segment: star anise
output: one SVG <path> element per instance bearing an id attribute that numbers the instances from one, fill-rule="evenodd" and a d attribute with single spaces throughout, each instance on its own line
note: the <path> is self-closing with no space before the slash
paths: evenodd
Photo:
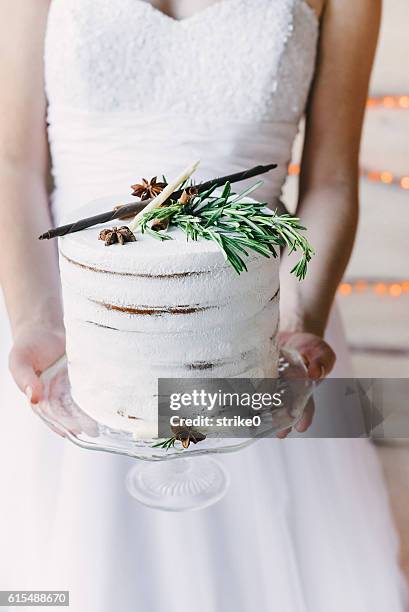
<path id="1" fill-rule="evenodd" d="M 164 182 L 157 182 L 157 178 L 155 175 L 150 182 L 143 178 L 141 183 L 136 184 L 131 186 L 133 190 L 132 195 L 138 197 L 142 200 L 145 200 L 156 197 L 168 184 Z"/>
<path id="2" fill-rule="evenodd" d="M 195 444 L 202 441 L 206 438 L 206 435 L 193 428 L 185 426 L 172 426 L 172 431 L 176 440 L 179 440 L 182 444 L 183 448 L 188 448 L 191 443 Z"/>
<path id="3" fill-rule="evenodd" d="M 119 243 L 119 244 L 123 245 L 128 242 L 132 242 L 136 241 L 136 238 L 132 231 L 126 226 L 123 226 L 118 228 L 116 227 L 105 229 L 100 232 L 99 236 L 99 240 L 105 241 L 105 245 L 108 246 Z"/>

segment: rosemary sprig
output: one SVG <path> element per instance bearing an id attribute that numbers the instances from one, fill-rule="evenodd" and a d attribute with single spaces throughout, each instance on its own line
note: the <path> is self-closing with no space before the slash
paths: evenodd
<path id="1" fill-rule="evenodd" d="M 176 442 L 176 437 L 172 437 L 167 439 L 166 439 L 152 445 L 152 448 L 162 448 L 168 450 L 174 447 Z"/>
<path id="2" fill-rule="evenodd" d="M 149 226 L 153 220 L 164 221 L 181 229 L 186 234 L 187 239 L 196 240 L 200 238 L 214 241 L 219 247 L 225 258 L 239 274 L 247 269 L 245 260 L 251 250 L 267 257 L 277 257 L 278 251 L 281 247 L 288 247 L 289 252 L 300 251 L 301 257 L 291 271 L 300 280 L 305 278 L 309 262 L 314 252 L 306 237 L 301 233 L 306 229 L 300 223 L 299 219 L 288 214 L 279 215 L 276 211 L 269 211 L 264 203 L 245 200 L 260 185 L 260 181 L 252 187 L 237 195 L 232 192 L 230 183 L 226 183 L 220 195 L 212 195 L 217 187 L 212 187 L 207 192 L 194 196 L 185 206 L 179 202 L 172 202 L 168 205 L 148 212 L 142 218 L 140 226 L 142 232 L 146 232 L 160 240 L 173 239 L 170 235 L 163 231 L 155 231 Z"/>

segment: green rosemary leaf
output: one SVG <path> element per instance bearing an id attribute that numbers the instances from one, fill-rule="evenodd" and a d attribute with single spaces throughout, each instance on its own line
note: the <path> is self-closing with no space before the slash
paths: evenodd
<path id="1" fill-rule="evenodd" d="M 260 231 L 260 227 L 255 223 L 251 220 L 251 218 L 237 211 L 235 213 L 236 216 L 240 215 L 242 222 L 248 225 L 257 233 L 261 232 Z"/>
<path id="2" fill-rule="evenodd" d="M 159 441 L 159 442 L 152 445 L 151 448 L 163 448 L 166 450 L 175 446 L 176 439 L 177 438 L 173 437 L 168 439 Z"/>
<path id="3" fill-rule="evenodd" d="M 263 255 L 268 258 L 269 257 L 273 254 L 272 249 L 254 241 L 250 240 L 240 239 L 240 244 L 243 244 L 247 246 L 253 250 Z"/>
<path id="4" fill-rule="evenodd" d="M 231 184 L 228 182 L 227 181 L 223 189 L 223 191 L 221 197 L 221 199 L 225 200 L 230 197 L 231 191 Z"/>
<path id="5" fill-rule="evenodd" d="M 159 231 L 153 230 L 150 228 L 146 228 L 146 233 L 161 241 L 172 240 L 172 237 L 169 235 L 163 230 Z"/>
<path id="6" fill-rule="evenodd" d="M 259 181 L 258 181 L 252 186 L 246 189 L 231 200 L 230 203 L 233 203 L 246 197 L 247 197 L 261 186 L 263 185 L 263 181 L 261 180 Z"/>
<path id="7" fill-rule="evenodd" d="M 223 211 L 221 210 L 215 210 L 211 216 L 209 218 L 205 226 L 205 228 L 206 228 L 213 225 L 217 223 L 217 222 L 221 217 L 223 215 Z"/>
<path id="8" fill-rule="evenodd" d="M 215 242 L 221 251 L 225 259 L 239 274 L 247 269 L 245 261 L 251 251 L 258 253 L 267 258 L 278 256 L 277 249 L 286 246 L 290 252 L 299 251 L 300 259 L 291 271 L 300 280 L 305 278 L 309 262 L 314 252 L 303 233 L 305 229 L 300 223 L 299 219 L 288 214 L 280 215 L 275 211 L 268 210 L 265 203 L 242 201 L 246 197 L 261 185 L 261 181 L 236 196 L 231 190 L 231 185 L 227 182 L 220 195 L 213 195 L 217 187 L 213 186 L 204 193 L 194 196 L 188 204 L 183 207 L 175 201 L 166 206 L 155 209 L 143 215 L 140 226 L 142 232 L 146 232 L 160 240 L 172 239 L 172 235 L 151 230 L 150 223 L 154 220 L 167 220 L 170 226 L 175 226 L 185 233 L 187 240 L 197 240 L 201 238 Z"/>
<path id="9" fill-rule="evenodd" d="M 211 186 L 208 190 L 202 193 L 195 198 L 195 200 L 199 200 L 200 203 L 202 203 L 209 198 L 210 198 L 211 194 L 219 187 L 216 185 Z"/>

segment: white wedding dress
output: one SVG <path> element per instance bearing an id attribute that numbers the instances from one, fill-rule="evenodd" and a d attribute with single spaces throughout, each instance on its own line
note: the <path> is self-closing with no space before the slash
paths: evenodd
<path id="1" fill-rule="evenodd" d="M 189 612 L 271 612 L 404 612 L 405 591 L 397 560 L 397 541 L 377 460 L 370 444 L 363 439 L 268 439 L 221 459 L 231 474 L 231 486 L 224 500 L 206 510 L 183 514 L 167 514 L 141 507 L 125 492 L 124 478 L 133 460 L 79 449 L 48 430 L 26 405 L 6 371 L 6 357 L 11 341 L 2 312 L 0 393 L 2 416 L 0 439 L 0 589 L 70 589 L 72 612 Z M 57 222 L 88 200 L 125 191 L 137 179 L 163 173 L 171 178 L 193 159 L 203 159 L 197 178 L 207 178 L 274 160 L 280 168 L 266 176 L 260 195 L 274 205 L 280 196 L 294 136 L 304 108 L 314 70 L 319 24 L 313 10 L 302 0 L 224 0 L 181 22 L 168 17 L 141 0 L 53 0 L 50 9 L 45 58 L 49 129 L 55 187 L 52 204 Z M 333 317 L 328 334 L 338 353 L 337 375 L 347 374 L 347 359 L 341 333 Z M 321 401 L 316 418 L 318 424 L 330 407 Z"/>

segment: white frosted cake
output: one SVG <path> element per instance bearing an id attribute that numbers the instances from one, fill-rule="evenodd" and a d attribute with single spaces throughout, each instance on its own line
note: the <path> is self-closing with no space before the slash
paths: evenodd
<path id="1" fill-rule="evenodd" d="M 98 237 L 101 226 L 61 237 L 59 245 L 67 345 L 68 366 L 73 398 L 83 410 L 96 420 L 111 427 L 134 433 L 139 438 L 157 437 L 157 378 L 209 377 L 214 378 L 241 377 L 271 377 L 276 375 L 278 356 L 276 341 L 279 312 L 279 264 L 277 259 L 266 258 L 251 251 L 246 261 L 248 271 L 238 274 L 225 259 L 215 242 L 206 240 L 188 241 L 180 229 L 170 227 L 169 233 L 175 239 L 161 242 L 146 234 L 137 233 L 137 241 L 108 247 Z M 79 211 L 84 217 L 108 210 L 118 200 L 110 198 L 97 201 Z"/>

